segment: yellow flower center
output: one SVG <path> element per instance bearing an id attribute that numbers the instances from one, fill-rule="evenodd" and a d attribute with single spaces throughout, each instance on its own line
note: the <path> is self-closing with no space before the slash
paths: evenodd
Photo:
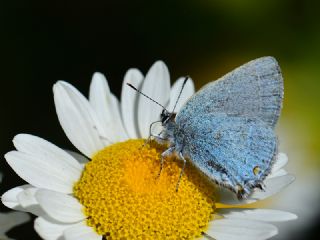
<path id="1" fill-rule="evenodd" d="M 120 239 L 144 239 L 148 240 L 161 239 L 194 239 L 200 236 L 206 229 L 208 222 L 212 219 L 215 208 L 214 195 L 214 189 L 189 163 L 181 180 L 178 192 L 176 192 L 176 186 L 183 162 L 174 158 L 166 159 L 161 175 L 157 178 L 160 168 L 160 155 L 165 149 L 155 143 L 142 147 L 144 140 L 130 140 L 121 143 L 117 143 L 98 152 L 86 166 L 80 179 L 74 186 L 74 194 L 84 206 L 84 211 L 87 217 L 87 224 L 95 229 L 98 234 L 102 235 L 109 240 Z"/>

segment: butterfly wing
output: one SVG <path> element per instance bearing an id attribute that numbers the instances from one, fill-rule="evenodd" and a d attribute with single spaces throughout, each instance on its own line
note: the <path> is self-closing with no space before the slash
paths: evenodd
<path id="1" fill-rule="evenodd" d="M 201 118 L 197 117 L 188 118 L 188 121 L 176 122 L 180 126 L 183 132 L 178 133 L 176 141 L 180 140 L 184 142 L 177 142 L 176 145 L 183 146 L 182 154 L 187 157 L 208 177 L 220 185 L 228 187 L 237 194 L 239 198 L 245 197 L 252 192 L 253 187 L 259 187 L 262 182 L 270 172 L 277 149 L 277 140 L 273 132 L 273 129 L 260 120 L 247 117 L 216 113 L 202 115 Z"/>
<path id="2" fill-rule="evenodd" d="M 187 118 L 191 115 L 201 115 L 205 113 L 224 113 L 248 116 L 254 118 L 258 118 L 266 123 L 270 126 L 274 127 L 280 114 L 283 98 L 283 81 L 279 66 L 276 60 L 272 57 L 264 57 L 249 62 L 232 71 L 216 81 L 207 84 L 191 97 L 178 114 L 176 118 Z"/>

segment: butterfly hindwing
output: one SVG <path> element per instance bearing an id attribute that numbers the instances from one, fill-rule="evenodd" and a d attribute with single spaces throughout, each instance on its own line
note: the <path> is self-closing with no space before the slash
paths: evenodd
<path id="1" fill-rule="evenodd" d="M 252 188 L 257 187 L 270 172 L 277 149 L 277 140 L 272 128 L 260 120 L 247 117 L 216 113 L 212 113 L 191 117 L 184 121 L 177 122 L 178 126 L 184 131 L 177 133 L 176 142 L 177 146 L 183 146 L 182 154 L 191 159 L 193 164 L 201 170 L 205 175 L 219 184 L 227 187 L 237 193 L 240 198 L 248 195 L 252 190 Z"/>
<path id="2" fill-rule="evenodd" d="M 226 113 L 236 115 L 241 115 L 259 119 L 265 122 L 268 126 L 274 127 L 279 117 L 282 105 L 283 95 L 283 81 L 279 66 L 276 60 L 272 57 L 263 57 L 249 62 L 232 71 L 216 81 L 210 83 L 201 88 L 197 93 L 193 95 L 183 107 L 176 118 L 187 118 L 191 115 L 201 115 L 207 113 Z"/>

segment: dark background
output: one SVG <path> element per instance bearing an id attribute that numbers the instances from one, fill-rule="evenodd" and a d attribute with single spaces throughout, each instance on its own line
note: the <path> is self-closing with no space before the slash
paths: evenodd
<path id="1" fill-rule="evenodd" d="M 16 133 L 30 133 L 44 138 L 64 148 L 75 149 L 68 141 L 58 123 L 53 103 L 52 86 L 57 80 L 66 80 L 76 86 L 82 93 L 87 94 L 92 74 L 97 70 L 105 73 L 112 91 L 119 97 L 123 76 L 129 67 L 138 67 L 144 74 L 156 59 L 164 60 L 169 67 L 172 83 L 178 76 L 189 75 L 194 79 L 197 88 L 231 70 L 235 67 L 255 58 L 267 55 L 275 56 L 282 67 L 285 78 L 285 106 L 279 128 L 289 122 L 291 135 L 294 141 L 288 148 L 296 146 L 302 147 L 307 154 L 302 160 L 306 171 L 320 169 L 319 157 L 320 137 L 319 114 L 320 66 L 320 6 L 314 1 L 282 0 L 257 1 L 251 0 L 233 1 L 187 1 L 79 1 L 24 1 L 12 0 L 0 2 L 0 78 L 1 82 L 0 107 L 1 111 L 0 144 L 0 153 L 3 154 L 13 149 L 11 140 Z M 319 218 L 315 217 L 312 221 L 302 220 L 299 228 L 291 229 L 290 239 L 319 239 Z M 2 158 L 1 170 L 4 174 L 1 193 L 23 182 Z M 32 228 L 33 222 L 9 231 L 10 236 L 19 239 L 40 239 Z M 319 206 L 303 206 L 312 208 L 311 215 L 317 216 Z M 312 182 L 307 185 L 318 193 L 318 182 Z M 3 211 L 9 210 L 2 206 Z M 305 133 L 302 138 L 300 132 Z"/>

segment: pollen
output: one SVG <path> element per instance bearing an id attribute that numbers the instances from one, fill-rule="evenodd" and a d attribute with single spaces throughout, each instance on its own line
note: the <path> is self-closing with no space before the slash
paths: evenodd
<path id="1" fill-rule="evenodd" d="M 160 155 L 166 149 L 154 143 L 143 146 L 145 140 L 128 140 L 128 141 L 111 145 L 98 152 L 85 167 L 81 177 L 74 187 L 74 195 L 84 207 L 83 211 L 87 217 L 87 225 L 93 227 L 98 234 L 102 235 L 104 239 L 113 240 L 119 239 L 123 240 L 140 239 L 148 240 L 167 239 L 196 239 L 206 230 L 208 223 L 214 216 L 215 207 L 214 188 L 191 164 L 187 164 L 186 169 L 180 183 L 178 191 L 175 190 L 183 162 L 173 157 L 166 159 L 160 176 L 158 176 L 160 168 Z"/>

